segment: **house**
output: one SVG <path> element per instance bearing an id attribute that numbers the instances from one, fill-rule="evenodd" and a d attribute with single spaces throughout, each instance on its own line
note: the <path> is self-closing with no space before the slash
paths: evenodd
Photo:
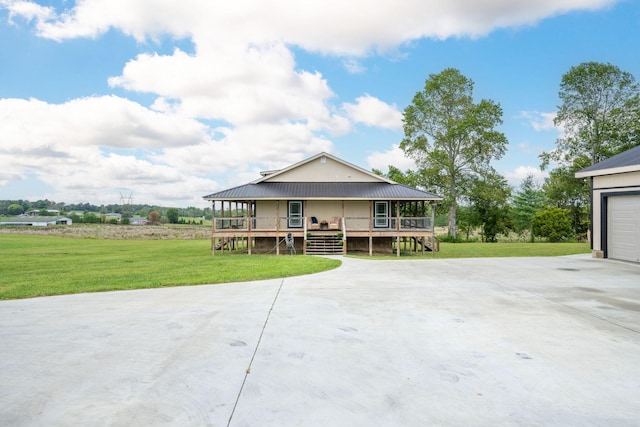
<path id="1" fill-rule="evenodd" d="M 616 259 L 636 262 L 640 262 L 640 145 L 603 161 L 579 171 L 575 174 L 576 178 L 591 178 L 592 253 L 594 257 Z"/>
<path id="2" fill-rule="evenodd" d="M 443 199 L 438 195 L 399 184 L 326 153 L 319 154 L 280 170 L 262 172 L 260 178 L 250 183 L 208 195 L 203 198 L 212 202 L 214 217 L 212 235 L 212 253 L 240 240 L 247 244 L 248 253 L 280 253 L 280 246 L 287 236 L 293 239 L 293 248 L 297 253 L 316 254 L 345 253 L 349 252 L 392 253 L 395 242 L 398 257 L 400 252 L 400 239 L 409 240 L 424 250 L 438 250 L 433 227 L 435 202 Z"/>
<path id="3" fill-rule="evenodd" d="M 72 221 L 70 218 L 62 216 L 18 216 L 8 220 L 0 222 L 0 225 L 15 226 L 39 226 L 68 225 L 72 225 Z"/>
<path id="4" fill-rule="evenodd" d="M 119 213 L 108 213 L 104 215 L 105 222 L 110 222 L 111 220 L 115 220 L 119 222 L 121 221 L 122 217 L 123 216 Z"/>
<path id="5" fill-rule="evenodd" d="M 138 217 L 133 217 L 129 219 L 129 224 L 132 225 L 145 225 L 149 224 L 149 221 L 146 219 L 148 218 Z"/>

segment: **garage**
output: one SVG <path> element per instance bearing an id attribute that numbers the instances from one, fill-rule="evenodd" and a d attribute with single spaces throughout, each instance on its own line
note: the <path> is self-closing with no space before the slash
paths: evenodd
<path id="1" fill-rule="evenodd" d="M 640 262 L 640 195 L 629 195 L 625 196 L 609 196 L 607 202 L 607 257 L 609 258 L 636 262 Z"/>
<path id="2" fill-rule="evenodd" d="M 640 263 L 640 145 L 610 158 L 579 171 L 575 174 L 576 178 L 589 178 L 591 186 L 591 246 L 593 258 L 609 258 Z"/>

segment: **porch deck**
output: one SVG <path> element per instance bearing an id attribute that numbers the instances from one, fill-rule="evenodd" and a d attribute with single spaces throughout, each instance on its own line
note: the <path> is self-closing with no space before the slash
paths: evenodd
<path id="1" fill-rule="evenodd" d="M 274 238 L 274 250 L 278 255 L 280 251 L 279 243 L 289 232 L 296 239 L 302 240 L 302 251 L 306 254 L 307 237 L 330 236 L 340 236 L 344 243 L 344 253 L 347 253 L 348 239 L 363 238 L 369 238 L 369 255 L 373 255 L 373 240 L 380 238 L 395 238 L 398 257 L 401 238 L 414 238 L 417 246 L 417 241 L 426 242 L 421 245 L 423 253 L 425 246 L 435 251 L 439 249 L 430 218 L 418 217 L 378 217 L 374 218 L 358 217 L 340 217 L 337 225 L 333 225 L 330 229 L 321 224 L 317 227 L 310 228 L 310 219 L 305 217 L 225 217 L 216 219 L 213 224 L 212 237 L 212 251 L 215 256 L 216 246 L 213 242 L 226 239 L 242 239 L 248 241 L 258 238 Z M 248 253 L 251 254 L 253 244 L 247 244 Z"/>

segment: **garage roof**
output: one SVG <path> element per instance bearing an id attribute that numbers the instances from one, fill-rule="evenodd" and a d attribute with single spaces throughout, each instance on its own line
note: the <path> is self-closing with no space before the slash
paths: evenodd
<path id="1" fill-rule="evenodd" d="M 594 176 L 607 175 L 620 173 L 640 171 L 640 145 L 630 149 L 596 164 L 583 169 L 575 173 L 576 178 L 580 178 Z"/>

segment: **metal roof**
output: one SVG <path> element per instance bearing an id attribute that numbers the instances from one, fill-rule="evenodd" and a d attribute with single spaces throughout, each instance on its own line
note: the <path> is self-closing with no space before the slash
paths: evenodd
<path id="1" fill-rule="evenodd" d="M 16 216 L 1 222 L 2 225 L 16 225 L 20 224 L 25 225 L 35 223 L 55 223 L 59 221 L 71 221 L 71 219 L 67 217 L 63 216 Z"/>
<path id="2" fill-rule="evenodd" d="M 581 170 L 576 173 L 576 177 L 580 178 L 583 177 L 616 173 L 630 172 L 640 170 L 640 145 L 635 147 Z"/>
<path id="3" fill-rule="evenodd" d="M 345 200 L 370 200 L 374 199 L 387 200 L 439 200 L 443 198 L 435 194 L 399 184 L 392 184 L 384 182 L 263 182 L 259 183 L 252 183 L 225 190 L 202 197 L 207 200 L 222 200 L 226 201 L 233 200 L 241 201 L 258 200 L 275 200 L 279 199 L 322 200 L 332 199 Z"/>

